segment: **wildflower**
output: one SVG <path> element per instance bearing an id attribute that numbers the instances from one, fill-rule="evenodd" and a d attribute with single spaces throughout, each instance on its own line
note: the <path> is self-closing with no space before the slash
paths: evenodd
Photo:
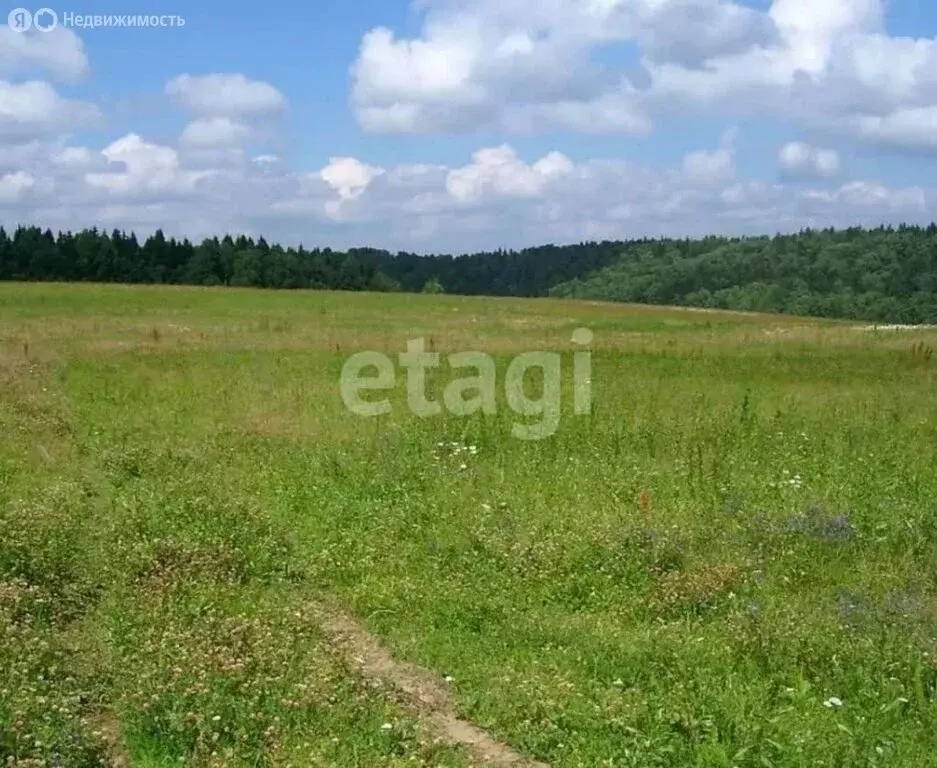
<path id="1" fill-rule="evenodd" d="M 843 704 L 842 700 L 837 697 L 831 697 L 824 702 L 824 706 L 828 708 L 840 708 Z"/>
<path id="2" fill-rule="evenodd" d="M 381 727 L 382 730 L 392 730 L 393 726 L 391 723 L 383 723 Z"/>

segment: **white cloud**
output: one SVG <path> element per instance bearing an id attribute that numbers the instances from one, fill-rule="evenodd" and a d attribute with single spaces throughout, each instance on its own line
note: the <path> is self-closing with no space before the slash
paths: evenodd
<path id="1" fill-rule="evenodd" d="M 68 229 L 98 224 L 200 237 L 233 231 L 263 234 L 273 241 L 340 246 L 367 243 L 394 248 L 451 251 L 599 238 L 787 231 L 809 226 L 925 222 L 937 216 L 937 190 L 922 185 L 889 186 L 870 178 L 841 183 L 839 155 L 831 150 L 796 142 L 781 148 L 779 181 L 737 181 L 733 131 L 726 132 L 718 146 L 695 148 L 665 169 L 614 159 L 575 159 L 557 150 L 531 158 L 496 140 L 465 159 L 445 164 L 369 162 L 361 157 L 336 156 L 314 171 L 298 171 L 279 158 L 283 146 L 269 139 L 264 118 L 285 108 L 286 98 L 270 84 L 232 75 L 180 76 L 166 85 L 166 94 L 192 114 L 175 145 L 148 141 L 131 132 L 100 150 L 74 145 L 68 134 L 101 118 L 95 106 L 64 98 L 46 81 L 0 82 L 0 219 Z M 878 145 L 918 150 L 936 149 L 937 71 L 934 41 L 891 38 L 885 34 L 878 0 L 774 0 L 769 14 L 724 0 L 421 0 L 428 11 L 421 35 L 409 40 L 379 29 L 366 36 L 353 73 L 353 107 L 368 129 L 412 132 L 495 130 L 522 133 L 561 129 L 648 134 L 656 114 L 758 114 L 804 124 L 813 136 L 837 130 Z M 65 36 L 60 60 L 47 49 L 16 52 L 16 72 L 41 66 L 63 77 L 83 71 L 81 42 Z M 641 67 L 600 65 L 597 52 L 608 44 L 637 46 Z M 0 52 L 0 67 L 15 60 L 9 50 Z M 787 182 L 812 179 L 810 187 Z"/>
<path id="2" fill-rule="evenodd" d="M 857 119 L 858 132 L 860 136 L 881 145 L 912 150 L 937 150 L 937 105 L 922 107 L 904 108 L 884 116 L 862 116 Z"/>
<path id="3" fill-rule="evenodd" d="M 241 73 L 229 74 L 213 74 L 198 76 L 183 74 L 170 81 L 165 88 L 166 94 L 181 106 L 199 115 L 232 117 L 273 113 L 284 109 L 286 105 L 285 97 L 269 83 L 249 79 Z"/>
<path id="4" fill-rule="evenodd" d="M 374 178 L 384 173 L 383 169 L 366 165 L 354 158 L 346 157 L 332 158 L 327 166 L 319 172 L 319 176 L 336 192 L 341 199 L 353 199 L 361 195 L 367 188 Z"/>
<path id="5" fill-rule="evenodd" d="M 635 88 L 625 77 L 604 71 L 590 60 L 587 41 L 606 34 L 601 21 L 611 13 L 584 14 L 577 20 L 567 4 L 556 0 L 541 4 L 480 0 L 476 2 L 432 3 L 421 38 L 400 40 L 388 29 L 378 28 L 365 35 L 360 54 L 352 69 L 353 83 L 352 100 L 358 119 L 366 130 L 393 132 L 459 132 L 487 128 L 523 132 L 540 131 L 558 126 L 577 130 L 646 133 L 650 126 Z"/>
<path id="6" fill-rule="evenodd" d="M 82 102 L 64 99 L 47 82 L 33 81 L 15 84 L 0 80 L 0 139 L 15 140 L 26 140 L 93 124 L 101 118 L 97 107 Z"/>
<path id="7" fill-rule="evenodd" d="M 480 150 L 474 154 L 472 164 L 449 171 L 446 181 L 446 188 L 450 196 L 461 203 L 475 203 L 485 200 L 490 202 L 502 198 L 528 198 L 540 196 L 549 184 L 572 174 L 576 168 L 570 160 L 558 152 L 551 153 L 530 166 L 523 162 L 512 147 L 505 145 L 496 148 Z"/>
<path id="8" fill-rule="evenodd" d="M 745 51 L 755 46 L 772 44 L 776 40 L 777 30 L 769 17 L 746 6 L 715 0 L 666 0 L 637 3 L 639 14 L 637 38 L 650 60 L 672 62 L 688 66 L 697 66 L 714 57 L 725 56 Z"/>
<path id="9" fill-rule="evenodd" d="M 369 131 L 419 133 L 501 130 L 516 133 L 565 129 L 581 132 L 648 133 L 657 114 L 709 114 L 720 116 L 770 118 L 898 149 L 937 150 L 930 121 L 937 106 L 937 40 L 893 37 L 884 28 L 884 0 L 774 0 L 765 11 L 729 0 L 547 0 L 533 4 L 523 0 L 419 0 L 413 8 L 426 14 L 419 35 L 402 39 L 384 27 L 373 30 L 363 37 L 360 54 L 352 69 L 352 101 L 359 123 Z M 639 54 L 641 64 L 601 65 L 602 54 L 611 45 L 627 62 Z"/>
<path id="10" fill-rule="evenodd" d="M 875 215 L 884 216 L 900 211 L 908 213 L 916 210 L 920 215 L 928 211 L 927 194 L 921 187 L 911 187 L 897 190 L 889 188 L 877 182 L 860 180 L 846 183 L 832 192 L 820 193 L 820 198 L 836 203 L 843 203 L 855 209 L 864 209 L 874 212 Z"/>
<path id="11" fill-rule="evenodd" d="M 695 151 L 687 154 L 683 160 L 683 173 L 690 180 L 700 182 L 722 182 L 732 178 L 735 174 L 731 150 L 723 149 L 711 151 Z"/>
<path id="12" fill-rule="evenodd" d="M 717 185 L 730 181 L 735 177 L 734 152 L 734 146 L 738 133 L 737 128 L 731 127 L 724 132 L 718 149 L 691 151 L 684 156 L 682 163 L 682 173 L 685 180 L 691 184 L 702 185 Z"/>
<path id="13" fill-rule="evenodd" d="M 251 158 L 252 162 L 260 166 L 267 167 L 274 166 L 282 162 L 278 156 L 270 154 L 263 154 Z"/>
<path id="14" fill-rule="evenodd" d="M 871 179 L 842 183 L 819 182 L 807 188 L 797 184 L 733 181 L 731 135 L 717 148 L 693 152 L 671 168 L 658 169 L 619 160 L 574 160 L 557 151 L 526 160 L 509 144 L 480 149 L 463 165 L 400 164 L 383 167 L 352 157 L 335 157 L 316 172 L 297 172 L 271 158 L 258 161 L 240 152 L 211 167 L 200 157 L 129 134 L 97 153 L 80 147 L 40 145 L 22 154 L 24 167 L 0 173 L 0 218 L 7 221 L 30 221 L 55 228 L 78 228 L 94 224 L 138 229 L 143 235 L 158 227 L 174 235 L 196 238 L 238 230 L 265 235 L 270 241 L 339 247 L 367 243 L 394 249 L 457 251 L 603 238 L 759 233 L 814 227 L 929 221 L 937 212 L 937 191 L 929 187 L 891 187 Z"/>
<path id="15" fill-rule="evenodd" d="M 358 199 L 375 179 L 385 173 L 384 169 L 367 165 L 352 157 L 336 157 L 330 159 L 329 164 L 318 173 L 317 177 L 329 187 L 337 195 L 337 199 L 328 200 L 324 203 L 325 211 L 331 218 L 340 219 L 344 217 L 348 206 L 344 204 Z"/>
<path id="16" fill-rule="evenodd" d="M 10 170 L 14 171 L 25 168 L 33 168 L 42 163 L 50 152 L 49 145 L 37 139 L 29 139 L 24 141 L 6 143 L 0 139 L 0 172 Z"/>
<path id="17" fill-rule="evenodd" d="M 463 90 L 469 85 L 480 49 L 479 41 L 470 34 L 453 34 L 453 30 L 442 29 L 437 39 L 408 41 L 396 40 L 392 31 L 385 28 L 379 28 L 365 35 L 362 45 L 360 59 L 355 66 L 355 74 L 362 90 L 373 91 L 375 95 L 385 95 L 391 100 L 405 100 L 415 97 L 435 98 L 460 96 L 470 100 L 472 93 L 462 94 Z M 476 98 L 483 96 L 480 92 L 475 92 Z"/>
<path id="18" fill-rule="evenodd" d="M 378 243 L 387 247 L 457 251 L 558 241 L 667 235 L 688 236 L 714 233 L 751 234 L 816 227 L 928 221 L 937 207 L 937 190 L 917 187 L 894 188 L 872 181 L 857 181 L 818 189 L 789 184 L 731 180 L 732 151 L 730 134 L 718 149 L 694 153 L 674 169 L 656 170 L 612 159 L 575 162 L 556 152 L 528 164 L 508 145 L 478 150 L 466 166 L 405 165 L 378 170 L 349 157 L 328 166 L 332 184 L 324 182 L 323 173 L 309 175 L 259 218 L 275 231 L 293 231 L 290 221 L 314 228 L 314 221 L 331 220 L 346 223 L 339 244 L 360 243 L 362 228 L 381 234 Z M 688 164 L 699 172 L 687 173 Z"/>
<path id="19" fill-rule="evenodd" d="M 194 120 L 186 126 L 180 138 L 180 142 L 188 147 L 199 148 L 208 148 L 227 147 L 239 145 L 249 138 L 251 134 L 250 128 L 244 124 L 226 117 L 215 117 Z"/>
<path id="20" fill-rule="evenodd" d="M 550 0 L 534 4 L 516 0 L 431 0 L 414 5 L 428 11 L 420 37 L 400 40 L 388 29 L 378 28 L 364 36 L 359 57 L 353 68 L 353 101 L 359 120 L 366 129 L 377 131 L 424 132 L 501 128 L 514 132 L 532 132 L 558 127 L 579 131 L 644 134 L 650 131 L 647 98 L 630 72 L 597 65 L 593 53 L 603 45 L 638 46 L 655 65 L 696 67 L 716 56 L 726 56 L 772 42 L 778 34 L 770 17 L 730 0 L 597 0 L 577 2 Z"/>
<path id="21" fill-rule="evenodd" d="M 0 176 L 0 204 L 8 204 L 18 201 L 26 192 L 34 187 L 36 183 L 35 178 L 29 174 L 22 171 L 17 172 Z"/>
<path id="22" fill-rule="evenodd" d="M 778 31 L 778 45 L 753 47 L 735 55 L 712 58 L 701 69 L 676 65 L 648 66 L 651 83 L 647 98 L 658 107 L 768 118 L 858 138 L 873 144 L 908 149 L 937 149 L 937 144 L 924 126 L 937 102 L 937 46 L 936 40 L 891 37 L 884 32 L 882 0 L 774 0 L 769 13 Z"/>
<path id="23" fill-rule="evenodd" d="M 50 73 L 55 77 L 67 81 L 73 81 L 82 77 L 88 72 L 89 64 L 81 39 L 70 30 L 61 27 L 42 33 L 34 31 L 27 33 L 18 32 L 5 25 L 0 27 L 0 76 L 6 76 L 39 70 Z"/>
<path id="24" fill-rule="evenodd" d="M 779 153 L 779 161 L 782 177 L 791 180 L 827 179 L 837 176 L 841 170 L 841 165 L 838 153 L 834 150 L 813 147 L 803 142 L 792 142 L 783 146 Z"/>
<path id="25" fill-rule="evenodd" d="M 790 58 L 793 68 L 812 73 L 822 73 L 829 64 L 834 51 L 834 45 L 840 39 L 864 33 L 875 32 L 881 28 L 883 15 L 880 0 L 774 0 L 769 14 L 776 24 L 786 44 L 785 52 Z"/>
<path id="26" fill-rule="evenodd" d="M 68 146 L 63 148 L 52 157 L 52 161 L 56 164 L 64 167 L 75 168 L 83 168 L 89 166 L 95 161 L 91 150 L 85 147 L 78 147 Z"/>
<path id="27" fill-rule="evenodd" d="M 151 194 L 172 195 L 191 192 L 198 181 L 206 177 L 210 172 L 186 170 L 180 168 L 178 152 L 174 148 L 147 143 L 138 134 L 128 134 L 105 148 L 101 153 L 109 164 L 124 166 L 121 170 L 88 173 L 85 177 L 86 183 L 91 187 L 104 190 L 113 195 L 128 196 Z"/>
<path id="28" fill-rule="evenodd" d="M 651 134 L 653 124 L 642 107 L 636 90 L 628 82 L 622 82 L 620 88 L 612 90 L 593 99 L 580 101 L 566 100 L 550 103 L 507 105 L 501 114 L 501 127 L 512 133 L 537 133 L 549 128 L 559 128 L 581 133 L 624 133 L 637 136 Z"/>

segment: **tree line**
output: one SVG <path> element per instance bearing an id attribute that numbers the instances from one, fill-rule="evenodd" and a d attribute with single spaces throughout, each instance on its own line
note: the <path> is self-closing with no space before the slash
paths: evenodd
<path id="1" fill-rule="evenodd" d="M 0 280 L 139 283 L 253 287 L 281 289 L 316 289 L 420 292 L 425 289 L 467 295 L 546 296 L 552 286 L 592 272 L 613 263 L 629 245 L 621 243 L 587 243 L 566 247 L 548 246 L 520 251 L 500 250 L 463 256 L 396 253 L 370 248 L 355 248 L 345 251 L 284 247 L 244 236 L 207 239 L 196 245 L 185 239 L 167 238 L 160 229 L 141 243 L 134 233 L 93 229 L 56 234 L 36 227 L 18 227 L 11 236 L 0 226 Z"/>
<path id="2" fill-rule="evenodd" d="M 55 234 L 36 227 L 19 227 L 10 234 L 0 226 L 0 280 L 140 283 L 363 291 L 447 292 L 452 294 L 533 297 L 549 296 L 863 319 L 907 323 L 937 323 L 937 226 L 808 231 L 771 237 L 632 240 L 625 242 L 588 242 L 563 246 L 549 245 L 521 250 L 496 250 L 465 255 L 396 253 L 370 248 L 340 250 L 283 246 L 244 236 L 207 239 L 198 244 L 165 236 L 160 230 L 140 242 L 134 233 L 93 229 Z"/>
<path id="3" fill-rule="evenodd" d="M 109 233 L 95 229 L 57 234 L 32 227 L 20 227 L 10 236 L 0 226 L 0 280 L 167 284 L 374 291 L 395 290 L 398 286 L 379 270 L 374 260 L 366 256 L 324 249 L 285 248 L 242 236 L 207 239 L 197 246 L 185 239 L 168 238 L 159 230 L 141 244 L 136 235 L 115 230 Z"/>
<path id="4" fill-rule="evenodd" d="M 559 297 L 687 306 L 913 324 L 937 322 L 937 224 L 924 227 L 808 231 L 793 235 L 739 239 L 709 238 L 698 240 L 660 241 L 629 252 L 610 265 L 587 276 L 553 286 L 549 295 Z"/>

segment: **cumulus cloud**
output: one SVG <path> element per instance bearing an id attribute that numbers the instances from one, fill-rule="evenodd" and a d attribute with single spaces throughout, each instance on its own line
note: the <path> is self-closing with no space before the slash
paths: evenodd
<path id="1" fill-rule="evenodd" d="M 724 132 L 718 148 L 711 150 L 697 150 L 689 152 L 682 159 L 682 174 L 687 183 L 695 185 L 705 185 L 716 186 L 732 180 L 735 176 L 736 172 L 734 160 L 735 144 L 738 134 L 738 128 L 732 127 Z"/>
<path id="2" fill-rule="evenodd" d="M 860 117 L 855 121 L 860 136 L 876 144 L 914 151 L 930 151 L 937 150 L 937 105 L 931 106 L 899 109 L 887 115 L 868 115 Z"/>
<path id="3" fill-rule="evenodd" d="M 474 154 L 472 164 L 449 171 L 446 180 L 446 189 L 453 199 L 462 203 L 493 202 L 503 198 L 529 198 L 539 196 L 550 183 L 574 173 L 575 167 L 571 161 L 559 152 L 553 152 L 531 165 L 524 164 L 513 148 L 506 144 L 496 148 L 480 150 Z"/>
<path id="4" fill-rule="evenodd" d="M 94 157 L 91 151 L 85 147 L 66 146 L 52 156 L 52 162 L 59 166 L 70 168 L 85 168 L 91 165 L 94 161 Z"/>
<path id="5" fill-rule="evenodd" d="M 353 68 L 353 101 L 359 121 L 369 130 L 395 132 L 467 131 L 494 127 L 520 133 L 554 128 L 646 134 L 651 128 L 652 94 L 639 86 L 639 72 L 597 65 L 594 53 L 609 45 L 642 50 L 648 67 L 698 68 L 718 57 L 728 57 L 777 42 L 778 28 L 769 16 L 730 0 L 597 0 L 593 2 L 552 1 L 533 4 L 515 0 L 431 0 L 414 5 L 428 10 L 420 36 L 401 40 L 385 27 L 372 30 L 363 38 L 359 57 Z"/>
<path id="6" fill-rule="evenodd" d="M 628 79 L 595 66 L 583 41 L 601 34 L 602 15 L 579 18 L 579 25 L 562 26 L 562 19 L 576 20 L 562 8 L 569 3 L 523 4 L 515 0 L 499 3 L 480 0 L 476 3 L 433 3 L 421 38 L 400 40 L 387 28 L 374 29 L 363 38 L 359 58 L 352 67 L 353 85 L 352 99 L 359 121 L 367 130 L 393 132 L 471 131 L 480 128 L 502 128 L 519 133 L 559 126 L 576 130 L 645 133 L 651 128 L 636 89 Z"/>
<path id="7" fill-rule="evenodd" d="M 101 118 L 99 110 L 91 104 L 62 98 L 51 85 L 42 81 L 31 81 L 15 84 L 0 80 L 0 138 L 9 141 L 23 140 L 62 132 L 66 130 L 91 125 Z"/>
<path id="8" fill-rule="evenodd" d="M 843 179 L 838 152 L 796 141 L 780 148 L 776 181 L 749 180 L 736 169 L 735 134 L 729 130 L 717 146 L 692 147 L 666 169 L 618 159 L 582 159 L 557 149 L 532 156 L 499 139 L 446 163 L 378 163 L 363 157 L 335 156 L 313 169 L 291 168 L 282 144 L 267 141 L 268 118 L 284 109 L 287 99 L 273 86 L 238 74 L 181 75 L 166 84 L 165 95 L 188 112 L 188 122 L 176 142 L 147 140 L 137 132 L 82 147 L 69 134 L 102 118 L 95 106 L 66 98 L 46 81 L 0 82 L 0 220 L 63 228 L 103 225 L 200 237 L 243 231 L 290 243 L 342 246 L 363 244 L 428 251 L 456 251 L 591 239 L 775 232 L 810 227 L 930 221 L 937 210 L 937 190 L 932 186 L 889 185 L 867 178 Z M 751 114 L 802 125 L 807 136 L 843 133 L 874 145 L 907 151 L 936 151 L 937 73 L 934 42 L 887 36 L 879 0 L 774 0 L 766 11 L 725 0 L 423 0 L 425 24 L 413 39 L 380 28 L 367 33 L 352 71 L 352 106 L 367 130 L 452 133 L 489 129 L 513 134 L 553 130 L 649 134 L 657 114 L 690 115 L 707 111 L 729 120 Z M 67 79 L 88 67 L 79 40 L 64 36 L 61 52 L 45 48 L 0 49 L 0 70 L 29 78 L 34 67 Z"/>
<path id="9" fill-rule="evenodd" d="M 148 143 L 136 134 L 128 134 L 105 148 L 101 153 L 110 165 L 123 166 L 118 170 L 87 173 L 84 180 L 90 187 L 104 190 L 112 195 L 128 197 L 150 194 L 172 195 L 192 192 L 197 182 L 207 176 L 209 172 L 185 170 L 180 167 L 178 152 L 174 148 Z"/>
<path id="10" fill-rule="evenodd" d="M 933 110 L 937 108 L 937 40 L 889 36 L 884 28 L 884 0 L 774 0 L 765 11 L 732 0 L 552 0 L 532 4 L 521 0 L 422 0 L 413 6 L 426 14 L 419 36 L 405 39 L 382 27 L 365 34 L 353 72 L 352 104 L 363 128 L 379 132 L 424 133 L 498 129 L 519 133 L 556 129 L 617 132 L 637 135 L 649 133 L 656 115 L 677 113 L 769 117 L 802 126 L 851 135 L 864 141 L 898 149 L 934 150 Z M 624 62 L 640 57 L 640 65 L 601 65 L 602 51 L 620 50 Z"/>
<path id="11" fill-rule="evenodd" d="M 721 182 L 732 178 L 735 174 L 732 154 L 730 150 L 724 148 L 712 151 L 701 150 L 688 153 L 683 160 L 683 173 L 690 179 L 694 181 L 711 182 Z"/>
<path id="12" fill-rule="evenodd" d="M 922 187 L 910 187 L 896 190 L 874 181 L 859 180 L 845 183 L 841 187 L 830 190 L 814 190 L 806 193 L 806 198 L 833 203 L 844 203 L 854 208 L 873 211 L 880 215 L 887 215 L 899 210 L 926 212 L 928 207 L 928 194 Z"/>
<path id="13" fill-rule="evenodd" d="M 231 117 L 266 114 L 280 111 L 286 107 L 286 99 L 278 90 L 268 83 L 249 79 L 241 73 L 228 74 L 211 74 L 200 76 L 184 74 L 173 79 L 166 86 L 165 91 L 168 96 L 181 106 L 194 113 L 205 116 L 226 116 Z"/>
<path id="14" fill-rule="evenodd" d="M 659 62 L 671 62 L 686 66 L 699 66 L 711 58 L 736 54 L 757 46 L 767 46 L 777 43 L 778 31 L 768 16 L 748 7 L 729 2 L 715 2 L 711 0 L 666 0 L 662 2 L 638 3 L 638 40 L 649 59 Z"/>
<path id="15" fill-rule="evenodd" d="M 803 142 L 792 142 L 783 146 L 779 153 L 779 163 L 782 177 L 789 180 L 804 180 L 827 179 L 837 176 L 841 170 L 841 165 L 838 153 L 834 150 L 813 147 Z"/>
<path id="16" fill-rule="evenodd" d="M 129 134 L 99 152 L 63 144 L 53 152 L 30 151 L 28 167 L 0 172 L 0 217 L 7 221 L 31 220 L 44 226 L 77 228 L 95 223 L 138 229 L 142 235 L 160 226 L 168 233 L 196 238 L 232 231 L 266 235 L 269 240 L 341 247 L 369 242 L 384 247 L 430 251 L 460 251 L 558 241 L 667 235 L 738 234 L 796 230 L 800 227 L 929 221 L 937 209 L 937 191 L 930 187 L 886 185 L 869 179 L 811 185 L 734 180 L 731 141 L 690 153 L 672 167 L 660 169 L 614 159 L 575 160 L 556 150 L 527 159 L 509 144 L 478 149 L 466 162 L 448 165 L 409 163 L 381 166 L 355 157 L 335 157 L 314 172 L 298 172 L 271 158 L 253 159 L 241 153 L 222 166 L 204 168 L 187 153 Z"/>
<path id="17" fill-rule="evenodd" d="M 67 131 L 96 126 L 103 119 L 99 109 L 93 104 L 63 97 L 50 82 L 37 78 L 50 76 L 55 79 L 71 82 L 84 76 L 89 68 L 82 41 L 70 30 L 59 28 L 43 33 L 33 31 L 22 34 L 5 25 L 0 27 L 0 169 L 35 164 L 37 154 L 45 158 L 48 142 L 54 141 Z M 35 179 L 28 175 L 5 177 L 5 200 L 13 200 L 12 185 L 16 184 L 18 200 L 26 187 L 20 183 L 27 177 L 31 179 L 30 188 L 35 187 Z"/>
<path id="18" fill-rule="evenodd" d="M 384 173 L 384 169 L 369 166 L 352 157 L 344 157 L 340 158 L 332 158 L 327 166 L 318 173 L 324 182 L 335 191 L 341 199 L 354 199 L 363 193 L 374 178 Z"/>
<path id="19" fill-rule="evenodd" d="M 0 172 L 9 171 L 14 171 L 26 168 L 32 169 L 44 161 L 50 151 L 48 143 L 35 139 L 27 139 L 29 140 L 5 142 L 0 139 Z M 53 151 L 59 151 L 58 146 Z"/>
<path id="20" fill-rule="evenodd" d="M 84 76 L 89 71 L 89 64 L 81 39 L 69 29 L 58 27 L 48 32 L 33 31 L 26 33 L 18 32 L 5 25 L 0 27 L 0 76 L 29 75 L 39 71 L 65 81 L 74 81 Z"/>
<path id="21" fill-rule="evenodd" d="M 24 194 L 35 186 L 36 181 L 34 177 L 29 174 L 22 171 L 3 175 L 0 175 L 0 204 L 19 201 Z"/>
<path id="22" fill-rule="evenodd" d="M 352 157 L 337 157 L 331 159 L 328 165 L 316 175 L 337 195 L 337 199 L 327 200 L 324 205 L 327 213 L 331 218 L 339 219 L 343 217 L 343 212 L 346 208 L 345 203 L 359 198 L 367 189 L 374 179 L 385 173 L 384 169 L 367 165 Z"/>
<path id="23" fill-rule="evenodd" d="M 756 46 L 737 54 L 712 58 L 701 69 L 675 65 L 647 66 L 651 83 L 647 95 L 656 105 L 668 104 L 678 109 L 768 117 L 852 137 L 877 145 L 906 149 L 936 148 L 932 133 L 924 128 L 930 109 L 937 104 L 937 44 L 936 40 L 891 37 L 884 31 L 882 0 L 774 0 L 768 13 L 778 33 L 776 45 Z"/>
<path id="24" fill-rule="evenodd" d="M 184 129 L 180 139 L 181 143 L 189 147 L 198 148 L 211 148 L 237 146 L 250 137 L 251 133 L 250 129 L 247 125 L 227 117 L 201 118 L 191 122 Z"/>

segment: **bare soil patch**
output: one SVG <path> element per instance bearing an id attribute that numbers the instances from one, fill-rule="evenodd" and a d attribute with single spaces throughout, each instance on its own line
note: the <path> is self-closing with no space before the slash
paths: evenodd
<path id="1" fill-rule="evenodd" d="M 327 638 L 364 677 L 381 681 L 390 686 L 399 694 L 405 704 L 419 716 L 435 734 L 449 744 L 466 748 L 481 764 L 493 766 L 521 766 L 546 768 L 545 764 L 527 758 L 506 744 L 495 739 L 483 729 L 459 716 L 444 681 L 427 669 L 395 659 L 387 648 L 369 632 L 357 619 L 330 606 L 316 605 L 313 609 Z"/>

